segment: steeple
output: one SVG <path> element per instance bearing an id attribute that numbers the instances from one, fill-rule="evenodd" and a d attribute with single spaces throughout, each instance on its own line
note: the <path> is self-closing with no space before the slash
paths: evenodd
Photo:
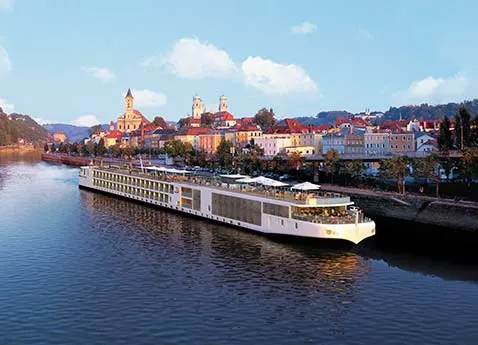
<path id="1" fill-rule="evenodd" d="M 125 98 L 125 110 L 127 113 L 133 111 L 133 104 L 134 98 L 130 89 L 129 87 L 126 95 Z"/>
<path id="2" fill-rule="evenodd" d="M 125 98 L 131 98 L 135 99 L 134 98 L 130 89 L 129 87 L 126 95 Z"/>

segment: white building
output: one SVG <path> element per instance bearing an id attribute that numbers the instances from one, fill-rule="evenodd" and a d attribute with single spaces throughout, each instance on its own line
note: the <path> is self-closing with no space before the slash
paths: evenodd
<path id="1" fill-rule="evenodd" d="M 256 139 L 255 138 L 255 143 L 262 149 L 264 150 L 264 156 L 268 156 L 272 157 L 277 155 L 279 153 L 284 152 L 286 147 L 296 146 L 292 145 L 291 134 L 280 134 L 282 135 L 275 134 L 264 134 Z"/>

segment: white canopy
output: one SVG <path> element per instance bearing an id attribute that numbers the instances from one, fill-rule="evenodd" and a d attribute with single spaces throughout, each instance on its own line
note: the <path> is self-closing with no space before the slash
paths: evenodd
<path id="1" fill-rule="evenodd" d="M 277 187 L 281 187 L 288 186 L 288 184 L 283 182 L 274 180 L 269 180 L 271 181 L 266 181 L 263 183 L 262 184 L 266 186 Z"/>
<path id="2" fill-rule="evenodd" d="M 221 175 L 218 175 L 221 177 L 235 179 L 243 179 L 250 178 L 250 176 L 237 174 L 232 174 L 230 175 L 225 174 Z"/>
<path id="3" fill-rule="evenodd" d="M 249 183 L 254 183 L 261 184 L 265 186 L 279 187 L 288 186 L 285 183 L 278 181 L 262 176 L 257 176 L 259 177 L 249 178 L 245 178 L 237 180 L 236 182 Z"/>
<path id="4" fill-rule="evenodd" d="M 162 172 L 173 173 L 181 174 L 192 173 L 186 170 L 180 170 L 173 168 L 169 168 L 152 166 L 150 167 L 145 167 L 145 169 Z"/>
<path id="5" fill-rule="evenodd" d="M 309 182 L 303 182 L 305 183 L 300 183 L 295 185 L 291 187 L 291 189 L 308 191 L 309 190 L 318 190 L 320 187 L 320 185 L 313 184 Z"/>

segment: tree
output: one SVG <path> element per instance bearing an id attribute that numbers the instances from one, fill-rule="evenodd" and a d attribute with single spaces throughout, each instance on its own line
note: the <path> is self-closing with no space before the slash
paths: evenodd
<path id="1" fill-rule="evenodd" d="M 436 183 L 436 196 L 439 197 L 439 190 L 440 176 L 436 173 L 438 162 L 437 157 L 433 154 L 429 156 L 424 158 L 417 158 L 413 159 L 412 163 L 413 169 L 413 176 L 416 178 L 424 178 L 427 182 L 430 178 L 431 181 Z"/>
<path id="2" fill-rule="evenodd" d="M 360 179 L 365 168 L 363 161 L 359 160 L 349 160 L 347 161 L 342 161 L 342 164 L 339 165 L 339 168 L 340 174 L 344 176 L 345 180 L 345 184 L 347 184 L 347 178 L 351 179 L 356 180 Z"/>
<path id="3" fill-rule="evenodd" d="M 61 153 L 65 153 L 65 144 L 64 146 L 63 142 L 60 142 L 58 149 L 59 152 Z"/>
<path id="4" fill-rule="evenodd" d="M 232 158 L 231 151 L 232 144 L 230 141 L 226 141 L 224 137 L 222 137 L 221 141 L 217 148 L 215 156 L 220 165 L 227 168 L 231 166 L 232 162 Z"/>
<path id="5" fill-rule="evenodd" d="M 47 143 L 45 143 L 44 147 L 44 151 L 45 153 L 49 151 L 49 148 Z"/>
<path id="6" fill-rule="evenodd" d="M 166 122 L 163 117 L 159 116 L 156 116 L 153 121 L 153 124 L 158 127 L 161 127 L 162 129 L 166 129 L 168 126 Z"/>
<path id="7" fill-rule="evenodd" d="M 180 140 L 170 140 L 165 143 L 164 148 L 165 152 L 169 155 L 168 156 L 175 158 L 174 157 L 182 156 L 185 154 L 186 150 L 185 144 Z"/>
<path id="8" fill-rule="evenodd" d="M 275 115 L 272 108 L 268 110 L 266 108 L 262 108 L 255 114 L 253 122 L 258 125 L 264 130 L 265 130 L 272 126 L 276 123 L 275 116 Z"/>
<path id="9" fill-rule="evenodd" d="M 473 177 L 478 175 L 478 148 L 466 148 L 462 151 L 463 153 L 463 158 L 460 163 L 460 170 L 463 176 L 466 180 L 469 186 L 473 178 Z"/>
<path id="10" fill-rule="evenodd" d="M 456 144 L 455 142 L 456 147 L 462 150 L 467 147 L 470 147 L 471 141 L 470 133 L 471 135 L 470 126 L 471 116 L 466 107 L 462 105 L 459 110 L 455 117 L 455 124 L 456 140 Z"/>
<path id="11" fill-rule="evenodd" d="M 95 153 L 95 148 L 96 150 L 95 144 L 93 140 L 89 140 L 91 141 L 88 141 L 87 146 L 86 144 L 87 151 L 89 154 L 93 156 Z"/>
<path id="12" fill-rule="evenodd" d="M 409 166 L 410 161 L 408 156 L 393 156 L 392 158 L 383 160 L 381 161 L 379 171 L 381 178 L 391 178 L 396 179 L 397 185 L 397 189 L 398 193 L 405 194 L 405 177 L 409 175 L 410 171 Z"/>
<path id="13" fill-rule="evenodd" d="M 446 115 L 443 120 L 440 124 L 439 135 L 437 142 L 438 142 L 439 151 L 443 154 L 447 154 L 453 147 L 453 141 L 451 128 L 451 124 L 449 119 Z"/>
<path id="14" fill-rule="evenodd" d="M 329 149 L 324 156 L 324 170 L 326 174 L 330 176 L 331 183 L 333 183 L 333 178 L 334 174 L 338 171 L 340 159 L 340 154 L 337 150 L 333 149 Z"/>
<path id="15" fill-rule="evenodd" d="M 204 112 L 206 113 L 201 114 L 201 127 L 210 128 L 214 128 L 214 114 L 210 112 Z"/>
<path id="16" fill-rule="evenodd" d="M 190 117 L 185 117 L 187 118 L 181 118 L 178 122 L 179 129 L 180 128 L 185 128 L 190 127 L 190 123 L 191 119 Z"/>
<path id="17" fill-rule="evenodd" d="M 89 136 L 90 136 L 97 131 L 101 130 L 102 128 L 103 127 L 99 124 L 97 125 L 91 126 L 88 130 L 88 132 Z"/>
<path id="18" fill-rule="evenodd" d="M 104 156 L 104 155 L 106 151 L 105 144 L 104 145 L 104 140 L 105 139 L 101 138 L 96 149 L 96 152 L 97 156 Z"/>

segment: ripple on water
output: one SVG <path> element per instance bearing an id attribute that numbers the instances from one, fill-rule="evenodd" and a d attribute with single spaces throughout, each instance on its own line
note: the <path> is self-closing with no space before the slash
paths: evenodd
<path id="1" fill-rule="evenodd" d="M 2 220 L 0 236 L 0 343 L 11 344 L 210 344 L 294 344 L 298 343 L 343 344 L 384 343 L 473 344 L 478 337 L 474 323 L 478 316 L 474 306 L 478 301 L 476 283 L 446 280 L 389 266 L 385 261 L 371 259 L 350 251 L 330 250 L 276 241 L 248 233 L 75 188 L 78 170 L 42 164 L 0 164 L 0 216 Z"/>

